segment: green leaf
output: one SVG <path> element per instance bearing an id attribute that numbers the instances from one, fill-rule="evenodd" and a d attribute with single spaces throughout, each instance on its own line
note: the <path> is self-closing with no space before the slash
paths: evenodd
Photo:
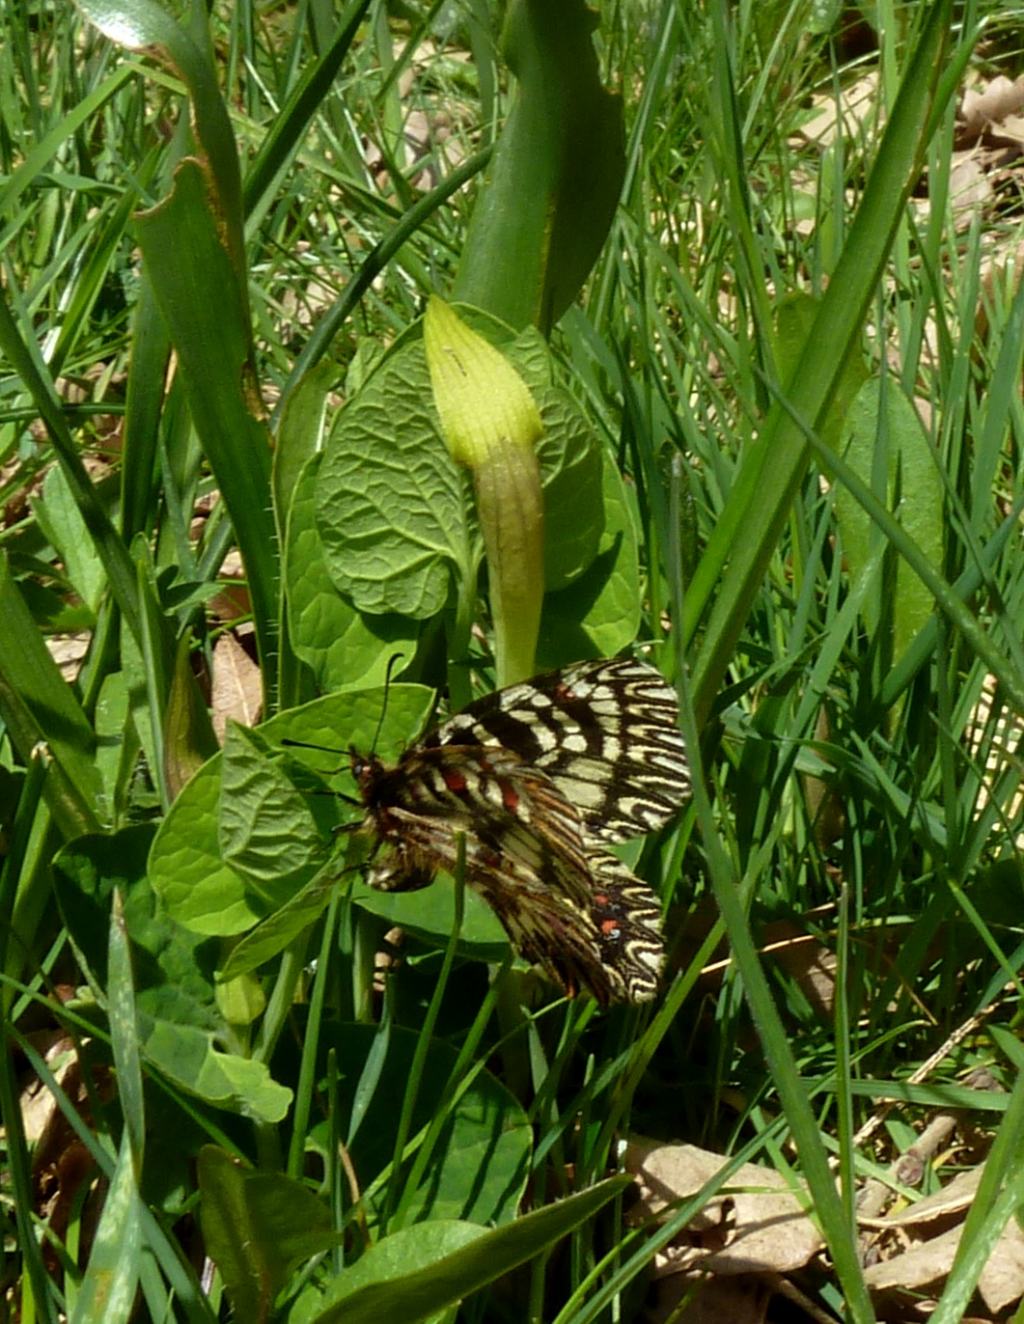
<path id="1" fill-rule="evenodd" d="M 265 902 L 251 892 L 244 877 L 223 861 L 219 853 L 218 830 L 220 800 L 220 755 L 215 755 L 184 787 L 160 826 L 150 854 L 149 873 L 156 894 L 172 918 L 195 933 L 228 936 L 239 933 L 253 926 L 268 911 Z"/>
<path id="2" fill-rule="evenodd" d="M 745 452 L 723 509 L 687 590 L 679 632 L 681 649 L 687 647 L 700 627 L 704 631 L 693 670 L 698 719 L 703 719 L 711 708 L 790 511 L 792 498 L 807 466 L 809 451 L 802 420 L 816 426 L 825 416 L 842 377 L 844 363 L 858 341 L 865 316 L 904 213 L 905 202 L 920 173 L 930 135 L 935 127 L 939 96 L 948 99 L 953 85 L 941 82 L 951 27 L 949 0 L 939 0 L 928 12 L 917 44 L 905 66 L 905 72 L 845 244 L 795 369 L 783 384 L 785 403 L 776 398 L 756 444 Z M 724 66 L 725 51 L 715 55 Z M 704 614 L 714 598 L 710 618 Z"/>
<path id="3" fill-rule="evenodd" d="M 131 633 L 137 636 L 139 631 L 134 568 L 121 538 L 109 517 L 83 462 L 79 447 L 68 428 L 52 378 L 45 368 L 38 348 L 30 338 L 31 330 L 22 335 L 4 299 L 0 299 L 0 347 L 16 377 L 20 377 L 45 425 L 55 453 L 89 529 L 91 541 L 104 563 L 112 594 Z"/>
<path id="4" fill-rule="evenodd" d="M 127 48 L 158 57 L 176 70 L 190 89 L 192 127 L 208 163 L 210 179 L 215 191 L 220 221 L 237 279 L 244 279 L 245 269 L 240 170 L 230 120 L 210 57 L 155 0 L 78 0 L 78 8 L 111 40 Z M 183 266 L 182 274 L 193 275 Z"/>
<path id="5" fill-rule="evenodd" d="M 626 486 L 611 456 L 603 453 L 603 488 L 604 526 L 597 556 L 583 575 L 568 588 L 545 597 L 538 650 L 538 666 L 552 668 L 583 658 L 615 655 L 636 639 L 642 615 L 642 597 L 635 521 Z"/>
<path id="6" fill-rule="evenodd" d="M 332 891 L 338 884 L 337 864 L 330 862 L 280 908 L 263 920 L 234 947 L 218 974 L 218 980 L 226 982 L 257 968 L 274 957 L 317 920 L 329 902 Z"/>
<path id="7" fill-rule="evenodd" d="M 276 668 L 277 538 L 272 511 L 270 480 L 271 438 L 263 418 L 252 363 L 253 349 L 245 284 L 224 244 L 224 232 L 211 192 L 209 174 L 197 160 L 185 158 L 175 172 L 173 191 L 163 202 L 137 219 L 138 236 L 155 296 L 174 343 L 193 421 L 228 511 L 245 566 L 261 660 L 270 689 Z"/>
<path id="8" fill-rule="evenodd" d="M 55 857 L 53 867 L 56 899 L 69 934 L 98 988 L 107 989 L 107 936 L 112 895 L 115 887 L 122 891 L 125 926 L 133 948 L 135 994 L 138 1011 L 158 1018 L 213 1031 L 224 1028 L 216 1011 L 212 972 L 214 945 L 199 938 L 170 919 L 158 902 L 146 873 L 147 856 L 155 833 L 151 825 L 134 825 L 115 834 L 83 836 L 65 846 Z"/>
<path id="9" fill-rule="evenodd" d="M 134 75 L 134 70 L 128 65 L 122 65 L 107 77 L 105 81 L 81 96 L 63 118 L 58 119 L 38 141 L 34 142 L 30 150 L 5 179 L 0 189 L 0 214 L 10 216 L 14 214 L 15 205 L 23 192 L 37 183 L 51 160 L 56 157 L 62 144 L 74 135 L 101 110 L 107 101 L 114 97 L 124 83 Z"/>
<path id="10" fill-rule="evenodd" d="M 344 865 L 339 858 L 328 860 L 318 873 L 280 907 L 266 917 L 238 942 L 218 973 L 218 981 L 226 981 L 269 961 L 319 918 L 341 878 Z M 429 888 L 408 892 L 382 892 L 357 879 L 351 885 L 353 899 L 359 907 L 441 948 L 446 947 L 455 924 L 455 896 L 453 879 L 442 870 Z M 505 958 L 509 939 L 490 906 L 471 889 L 465 893 L 457 951 L 466 958 L 495 963 Z"/>
<path id="11" fill-rule="evenodd" d="M 297 1263 L 333 1246 L 337 1241 L 327 1206 L 302 1185 L 280 1174 L 244 1170 L 221 1149 L 205 1145 L 199 1154 L 200 1221 L 206 1252 L 218 1266 L 237 1320 L 257 1321 L 267 1319 L 273 1301 Z"/>
<path id="12" fill-rule="evenodd" d="M 529 1120 L 513 1095 L 488 1071 L 478 1071 L 462 1094 L 454 1093 L 452 1075 L 459 1054 L 442 1040 L 432 1041 L 418 1089 L 409 1135 L 414 1135 L 443 1117 L 421 1181 L 404 1216 L 422 1222 L 455 1217 L 483 1223 L 513 1219 L 528 1178 L 532 1139 Z M 366 1116 L 349 1143 L 353 1165 L 367 1185 L 391 1164 L 403 1100 L 404 1083 L 409 1079 L 419 1036 L 409 1029 L 392 1025 L 382 1060 L 369 1075 L 378 1083 L 370 1099 L 357 1096 L 367 1060 L 380 1049 L 381 1037 L 373 1025 L 335 1023 L 324 1027 L 323 1056 L 333 1045 L 344 1068 L 335 1100 L 342 1135 L 351 1133 L 350 1120 L 357 1108 Z M 315 1126 L 307 1143 L 325 1156 L 332 1140 L 329 1122 Z"/>
<path id="13" fill-rule="evenodd" d="M 219 747 L 209 712 L 191 665 L 191 635 L 187 631 L 178 638 L 170 678 L 153 679 L 154 663 L 150 663 L 149 687 L 157 709 L 163 700 L 163 763 L 166 797 L 172 800 L 187 781 Z M 150 642 L 145 650 L 151 660 L 159 657 L 158 648 L 165 633 L 155 594 L 150 591 L 149 576 L 144 572 L 140 576 L 140 600 L 143 609 L 144 639 Z"/>
<path id="14" fill-rule="evenodd" d="M 298 791 L 279 761 L 271 759 L 246 728 L 231 720 L 228 724 L 221 762 L 221 788 L 218 822 L 219 847 L 222 858 L 238 871 L 256 880 L 269 881 L 320 866 L 324 852 L 307 799 Z M 286 866 L 282 862 L 282 842 L 289 844 Z"/>
<path id="15" fill-rule="evenodd" d="M 95 743 L 92 729 L 74 692 L 64 679 L 45 644 L 8 569 L 6 557 L 0 556 L 0 693 L 0 715 L 23 763 L 30 764 L 37 746 L 44 745 L 52 761 L 47 778 L 47 793 L 55 816 L 68 837 L 96 827 L 101 790 L 95 763 Z"/>
<path id="16" fill-rule="evenodd" d="M 338 26 L 325 49 L 319 50 L 319 58 L 311 62 L 292 83 L 288 96 L 277 114 L 270 118 L 256 155 L 247 172 L 244 188 L 245 209 L 250 221 L 275 199 L 278 181 L 287 170 L 324 102 L 331 96 L 335 81 L 353 42 L 359 34 L 370 0 L 353 0 L 339 16 Z M 319 21 L 313 21 L 319 47 L 321 34 Z"/>
<path id="17" fill-rule="evenodd" d="M 117 1163 L 106 1198 L 86 1272 L 76 1298 L 70 1324 L 91 1324 L 101 1319 L 107 1324 L 121 1324 L 132 1319 L 141 1264 L 142 1220 L 145 1209 L 139 1198 L 129 1137 L 127 1128 L 122 1138 Z"/>
<path id="18" fill-rule="evenodd" d="M 797 293 L 782 299 L 776 311 L 776 356 L 780 379 L 786 381 L 795 369 L 813 328 L 821 300 L 805 293 Z M 868 379 L 870 373 L 856 346 L 847 356 L 836 384 L 834 394 L 817 430 L 822 440 L 833 449 L 840 450 L 844 420 L 858 392 Z"/>
<path id="19" fill-rule="evenodd" d="M 33 509 L 47 539 L 58 553 L 71 584 L 93 614 L 98 610 L 107 585 L 107 575 L 63 471 L 55 466 L 49 470 L 43 483 L 41 495 L 32 501 Z"/>
<path id="20" fill-rule="evenodd" d="M 149 873 L 154 888 L 172 918 L 194 932 L 231 937 L 246 931 L 286 902 L 306 881 L 295 862 L 309 861 L 309 832 L 297 818 L 293 830 L 273 844 L 281 864 L 277 879 L 259 889 L 222 859 L 219 832 L 223 754 L 218 754 L 205 764 L 180 793 L 160 827 L 150 852 Z M 279 715 L 255 729 L 261 740 L 273 743 L 287 739 L 327 747 L 323 749 L 290 748 L 286 756 L 317 779 L 315 784 L 352 795 L 354 788 L 345 751 L 350 744 L 370 750 L 385 697 L 383 686 L 331 695 Z M 421 686 L 394 684 L 387 691 L 385 717 L 377 746 L 384 757 L 402 749 L 419 730 L 432 704 L 432 692 Z M 325 841 L 340 819 L 337 803 L 325 795 L 310 795 L 308 807 Z"/>
<path id="21" fill-rule="evenodd" d="M 287 1115 L 293 1096 L 292 1090 L 275 1083 L 265 1063 L 219 1051 L 213 1045 L 212 1036 L 192 1027 L 144 1017 L 140 1018 L 142 1033 L 141 1046 L 146 1059 L 171 1081 L 189 1093 L 219 1108 L 268 1123 L 279 1123 Z"/>
<path id="22" fill-rule="evenodd" d="M 556 379 L 557 365 L 546 342 L 537 330 L 529 326 L 512 339 L 504 325 L 476 310 L 466 310 L 466 321 L 476 320 L 482 333 L 489 335 L 515 365 L 538 403 L 543 429 L 537 448 L 544 493 L 545 542 L 544 557 L 546 591 L 557 591 L 577 579 L 597 556 L 604 523 L 602 495 L 603 473 L 603 448 L 586 413 L 569 390 Z"/>
<path id="23" fill-rule="evenodd" d="M 545 588 L 549 593 L 577 583 L 601 552 L 607 513 L 602 497 L 604 450 L 574 396 L 549 380 L 535 383 L 524 370 L 524 376 L 533 391 L 540 411 L 544 430 L 537 447 L 544 489 L 545 548 L 544 553 Z"/>
<path id="24" fill-rule="evenodd" d="M 402 1230 L 375 1243 L 356 1264 L 347 1268 L 323 1290 L 307 1290 L 288 1316 L 289 1324 L 315 1324 L 335 1318 L 335 1310 L 360 1289 L 379 1283 L 400 1282 L 409 1275 L 424 1272 L 486 1235 L 487 1229 L 476 1224 L 453 1220 L 439 1220 Z M 445 1318 L 435 1310 L 421 1316 L 415 1313 L 407 1317 L 413 1322 L 417 1319 Z M 325 1309 L 326 1299 L 336 1303 Z"/>
<path id="25" fill-rule="evenodd" d="M 389 661 L 396 652 L 401 652 L 407 665 L 416 654 L 418 627 L 409 618 L 394 614 L 363 615 L 340 593 L 327 570 L 323 545 L 316 525 L 314 501 L 322 454 L 311 457 L 296 481 L 288 515 L 285 566 L 290 637 L 295 654 L 310 666 L 320 689 L 326 692 L 383 682 Z"/>
<path id="26" fill-rule="evenodd" d="M 337 587 L 362 612 L 381 614 L 394 611 L 419 621 L 428 618 L 445 607 L 456 571 L 469 576 L 472 562 L 463 480 L 437 433 L 422 346 L 407 346 L 390 356 L 339 416 L 331 435 L 317 481 L 316 520 L 331 578 Z"/>
<path id="27" fill-rule="evenodd" d="M 136 1173 L 141 1170 L 145 1146 L 145 1117 L 139 1049 L 139 1028 L 133 983 L 130 945 L 126 928 L 121 891 L 116 888 L 112 891 L 109 932 L 107 1006 L 114 1063 L 118 1084 L 118 1095 Z"/>
<path id="28" fill-rule="evenodd" d="M 352 886 L 353 899 L 359 907 L 388 921 L 389 925 L 397 925 L 441 948 L 447 944 L 455 924 L 455 900 L 454 881 L 443 870 L 429 887 L 409 892 L 382 892 L 358 880 Z M 458 944 L 458 952 L 473 959 L 494 962 L 502 961 L 508 950 L 507 935 L 490 906 L 468 887 L 464 894 L 464 909 Z"/>
<path id="29" fill-rule="evenodd" d="M 878 446 L 885 444 L 888 494 L 880 494 L 891 508 L 896 481 L 899 485 L 899 501 L 896 513 L 901 525 L 938 572 L 943 564 L 943 511 L 944 491 L 939 465 L 914 407 L 895 380 L 889 377 L 884 383 L 874 378 L 863 386 L 848 412 L 844 432 L 846 463 L 870 487 Z M 910 566 L 901 558 L 897 565 L 895 593 L 891 603 L 893 638 L 893 661 L 897 663 L 919 630 L 929 621 L 934 609 L 934 597 Z M 872 523 L 869 515 L 843 484 L 837 485 L 836 508 L 851 579 L 855 580 L 871 554 Z M 869 598 L 876 626 L 880 610 L 880 594 Z"/>
<path id="30" fill-rule="evenodd" d="M 630 1185 L 631 1178 L 620 1175 L 496 1229 L 486 1230 L 452 1222 L 440 1222 L 403 1229 L 375 1245 L 357 1264 L 343 1271 L 331 1286 L 319 1312 L 305 1316 L 313 1324 L 375 1324 L 384 1319 L 401 1319 L 404 1324 L 413 1324 L 457 1302 L 535 1256 L 550 1251 L 552 1243 L 579 1226 Z"/>
<path id="31" fill-rule="evenodd" d="M 625 171 L 624 131 L 621 101 L 602 88 L 591 34 L 598 18 L 581 0 L 565 0 L 555 5 L 516 2 L 509 7 L 501 46 L 518 84 L 516 99 L 497 145 L 488 178 L 474 210 L 453 297 L 489 310 L 517 329 L 533 323 L 546 333 L 575 298 L 608 236 Z"/>
<path id="32" fill-rule="evenodd" d="M 453 574 L 471 566 L 478 535 L 467 480 L 459 472 L 439 434 L 420 329 L 418 324 L 373 372 L 336 421 L 316 480 L 315 519 L 322 540 L 327 571 L 338 590 L 365 614 L 394 612 L 424 620 L 445 606 Z M 579 577 L 596 557 L 602 535 L 602 448 L 574 397 L 552 381 L 552 360 L 545 343 L 533 328 L 512 339 L 507 328 L 476 309 L 459 309 L 466 322 L 506 354 L 537 400 L 544 430 L 537 446 L 544 496 L 546 588 L 559 590 Z M 305 551 L 313 554 L 316 545 L 307 540 Z"/>
<path id="33" fill-rule="evenodd" d="M 101 805 L 102 815 L 106 821 L 117 822 L 125 807 L 128 790 L 140 748 L 139 738 L 130 712 L 128 685 L 123 671 L 106 674 L 101 685 L 94 715 L 95 732 L 97 744 L 95 763 L 103 785 Z"/>
<path id="34" fill-rule="evenodd" d="M 276 431 L 272 478 L 279 530 L 283 531 L 304 469 L 322 453 L 328 396 L 337 381 L 337 367 L 333 362 L 325 360 L 312 369 L 304 376 L 286 401 Z"/>

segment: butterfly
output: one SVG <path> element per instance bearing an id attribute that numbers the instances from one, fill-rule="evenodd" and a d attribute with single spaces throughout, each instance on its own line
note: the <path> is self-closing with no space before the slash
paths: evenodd
<path id="1" fill-rule="evenodd" d="M 655 996 L 663 959 L 659 901 L 653 890 L 605 847 L 659 828 L 674 815 L 691 788 L 675 692 L 651 664 L 631 659 L 599 659 L 545 673 L 480 698 L 409 747 L 393 765 L 352 751 L 352 768 L 363 810 L 361 828 L 376 845 L 367 881 L 383 891 L 404 891 L 429 886 L 439 869 L 455 874 L 461 854 L 465 880 L 491 905 L 518 951 L 571 995 L 586 989 L 604 1006 L 613 1001 L 644 1002 Z"/>

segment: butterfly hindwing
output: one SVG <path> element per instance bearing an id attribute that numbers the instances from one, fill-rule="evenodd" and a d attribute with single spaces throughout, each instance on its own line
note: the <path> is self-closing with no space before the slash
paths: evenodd
<path id="1" fill-rule="evenodd" d="M 661 929 L 661 906 L 657 895 L 617 857 L 599 848 L 593 848 L 590 854 L 593 887 L 590 905 L 590 917 L 597 934 L 603 963 L 615 968 L 624 990 L 620 996 L 632 1002 L 644 1002 L 655 996 L 664 961 L 664 950 Z"/>

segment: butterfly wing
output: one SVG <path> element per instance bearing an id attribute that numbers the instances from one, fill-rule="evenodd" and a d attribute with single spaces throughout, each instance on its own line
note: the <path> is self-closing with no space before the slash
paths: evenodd
<path id="1" fill-rule="evenodd" d="M 503 860 L 510 876 L 541 880 L 581 909 L 589 904 L 592 880 L 579 816 L 544 772 L 529 767 L 512 751 L 497 746 L 445 746 L 427 748 L 418 745 L 406 753 L 394 769 L 378 768 L 362 788 L 367 810 L 366 828 L 389 847 L 370 871 L 369 882 L 385 890 L 403 890 L 422 885 L 422 876 L 439 868 L 455 871 L 460 836 L 466 839 L 466 877 L 473 883 L 472 869 L 492 855 Z"/>
<path id="2" fill-rule="evenodd" d="M 439 869 L 455 874 L 462 858 L 465 879 L 493 908 L 517 950 L 571 995 L 586 988 L 603 1006 L 614 1000 L 645 1001 L 655 993 L 661 957 L 658 902 L 654 894 L 615 857 L 582 840 L 579 816 L 546 775 L 526 765 L 516 754 L 499 746 L 445 746 L 411 749 L 393 770 L 378 768 L 374 785 L 367 788 L 371 829 L 386 847 L 371 867 L 367 881 L 386 891 L 422 886 Z"/>
<path id="3" fill-rule="evenodd" d="M 602 966 L 614 970 L 623 991 L 617 996 L 634 1003 L 646 1002 L 655 996 L 664 962 L 664 950 L 661 929 L 661 908 L 658 896 L 617 857 L 599 848 L 593 848 L 590 853 L 593 887 L 590 905 L 590 919 L 597 934 Z"/>
<path id="4" fill-rule="evenodd" d="M 674 691 L 652 665 L 632 659 L 603 659 L 575 664 L 484 696 L 446 721 L 424 739 L 423 746 L 470 745 L 500 746 L 513 751 L 527 764 L 546 773 L 568 803 L 578 810 L 586 837 L 606 842 L 621 842 L 661 827 L 676 811 L 691 787 L 683 740 L 678 728 L 678 702 Z"/>
<path id="5" fill-rule="evenodd" d="M 558 858 L 540 854 L 529 834 L 513 829 L 500 836 L 488 835 L 488 839 L 452 831 L 447 820 L 440 831 L 437 823 L 400 810 L 406 841 L 437 867 L 453 873 L 458 869 L 459 835 L 464 839 L 464 875 L 467 883 L 492 907 L 517 951 L 529 961 L 539 964 L 548 976 L 571 996 L 588 989 L 602 1005 L 628 997 L 627 984 L 603 957 L 604 943 L 588 908 L 579 905 L 554 883 L 562 866 Z M 381 885 L 377 867 L 370 873 L 370 884 Z"/>
<path id="6" fill-rule="evenodd" d="M 369 882 L 390 891 L 426 885 L 438 869 L 456 872 L 461 854 L 466 880 L 492 906 L 516 947 L 570 993 L 586 987 L 603 1005 L 612 1000 L 645 1001 L 655 994 L 663 957 L 659 904 L 654 892 L 600 844 L 625 840 L 660 827 L 676 812 L 690 785 L 675 693 L 653 666 L 621 658 L 580 663 L 485 696 L 438 727 L 389 770 L 376 759 L 354 761 L 365 810 L 364 826 L 385 848 L 370 869 Z"/>

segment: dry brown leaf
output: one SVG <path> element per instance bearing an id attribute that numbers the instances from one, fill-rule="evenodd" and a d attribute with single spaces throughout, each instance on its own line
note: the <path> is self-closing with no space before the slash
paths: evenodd
<path id="1" fill-rule="evenodd" d="M 949 1273 L 963 1230 L 960 1225 L 938 1236 L 916 1244 L 904 1252 L 869 1267 L 864 1272 L 865 1282 L 871 1290 L 922 1290 L 942 1282 Z M 993 1314 L 1001 1312 L 1024 1296 L 1024 1235 L 1012 1217 L 998 1241 L 979 1279 L 978 1290 L 987 1307 Z"/>
<path id="2" fill-rule="evenodd" d="M 1018 145 L 1024 143 L 1024 117 L 1014 114 L 1006 117 L 999 123 L 998 128 L 994 129 L 993 136 L 1000 141 Z"/>
<path id="3" fill-rule="evenodd" d="M 972 1203 L 983 1169 L 979 1167 L 960 1173 L 941 1189 L 885 1218 L 877 1220 L 874 1225 L 881 1228 L 918 1226 L 966 1210 Z"/>
<path id="4" fill-rule="evenodd" d="M 1013 81 L 1001 75 L 995 78 L 981 90 L 969 89 L 964 95 L 960 111 L 960 118 L 962 126 L 961 137 L 969 140 L 979 137 L 989 125 L 1000 124 L 1008 117 L 1024 107 L 1024 78 Z"/>
<path id="5" fill-rule="evenodd" d="M 249 615 L 252 610 L 245 570 L 238 550 L 230 550 L 221 565 L 218 577 L 220 591 L 211 598 L 208 605 L 208 612 L 212 619 L 228 623 L 235 622 Z"/>
<path id="6" fill-rule="evenodd" d="M 65 680 L 69 683 L 73 683 L 77 677 L 80 666 L 88 651 L 91 637 L 87 632 L 76 634 L 56 634 L 47 636 L 45 641 L 47 648 Z"/>
<path id="7" fill-rule="evenodd" d="M 702 1245 L 677 1244 L 660 1267 L 660 1273 L 699 1268 L 721 1274 L 786 1273 L 804 1266 L 823 1248 L 823 1240 L 784 1176 L 769 1168 L 746 1163 L 729 1178 L 723 1193 L 711 1199 L 687 1230 L 699 1234 Z M 685 1144 L 672 1145 L 633 1140 L 627 1148 L 624 1166 L 641 1180 L 640 1216 L 655 1216 L 671 1202 L 695 1194 L 724 1167 L 723 1155 Z"/>
<path id="8" fill-rule="evenodd" d="M 223 743 L 227 720 L 234 719 L 247 727 L 255 724 L 261 709 L 262 695 L 260 670 L 231 633 L 223 633 L 218 640 L 213 650 L 213 679 L 211 699 L 211 719 L 218 740 Z"/>
<path id="9" fill-rule="evenodd" d="M 21 1094 L 21 1115 L 25 1140 L 31 1146 L 39 1147 L 39 1143 L 59 1113 L 55 1097 L 39 1078 L 32 1076 Z M 78 1087 L 80 1074 L 73 1042 L 63 1030 L 55 1029 L 42 1036 L 34 1036 L 34 1047 L 41 1052 L 57 1083 L 72 1097 Z"/>
<path id="10" fill-rule="evenodd" d="M 868 73 L 841 92 L 838 106 L 835 98 L 829 91 L 814 99 L 814 110 L 808 119 L 800 126 L 799 134 L 806 142 L 813 143 L 822 148 L 832 145 L 837 137 L 837 128 L 841 119 L 844 134 L 853 137 L 858 127 L 876 110 L 878 75 L 876 70 Z"/>
<path id="11" fill-rule="evenodd" d="M 985 167 L 975 150 L 953 153 L 950 175 L 950 201 L 956 229 L 960 231 L 967 229 L 975 213 L 984 204 L 990 201 L 993 195 L 993 187 L 990 173 Z"/>
<path id="12" fill-rule="evenodd" d="M 792 920 L 778 920 L 767 926 L 764 933 L 764 947 L 797 983 L 818 1015 L 825 1019 L 832 1018 L 835 992 L 837 956 L 814 935 L 803 931 Z"/>

